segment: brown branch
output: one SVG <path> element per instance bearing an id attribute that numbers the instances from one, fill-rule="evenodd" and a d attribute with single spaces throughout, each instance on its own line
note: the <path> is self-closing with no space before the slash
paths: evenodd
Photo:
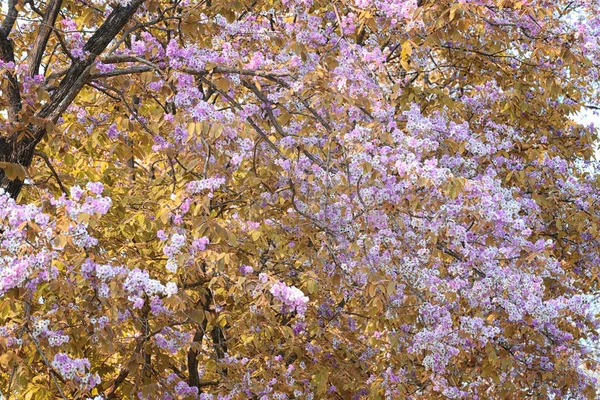
<path id="1" fill-rule="evenodd" d="M 218 360 L 222 359 L 227 351 L 226 340 L 223 331 L 221 327 L 216 325 L 213 328 L 211 332 L 211 336 L 214 346 L 217 357 Z"/>
<path id="2" fill-rule="evenodd" d="M 69 193 L 66 189 L 59 177 L 56 171 L 50 161 L 48 157 L 44 154 L 40 152 L 34 152 L 34 156 L 35 155 L 43 159 L 50 170 L 52 174 L 55 178 L 61 190 L 65 195 L 67 197 L 69 197 Z"/>
<path id="3" fill-rule="evenodd" d="M 296 203 L 297 194 L 295 188 L 293 181 L 290 179 L 288 179 L 289 187 L 292 195 L 291 198 L 291 203 L 293 208 L 297 213 L 305 218 L 312 223 L 318 228 L 334 237 L 334 233 L 326 226 L 305 212 L 301 211 L 298 207 Z"/>
<path id="4" fill-rule="evenodd" d="M 48 103 L 39 112 L 37 116 L 43 118 L 47 118 L 54 121 L 62 114 L 74 99 L 85 83 L 89 76 L 91 67 L 96 59 L 126 24 L 130 19 L 144 0 L 134 0 L 131 4 L 125 7 L 117 6 L 114 9 L 104 22 L 92 36 L 84 46 L 82 51 L 86 55 L 84 59 L 73 62 Z"/>
<path id="5" fill-rule="evenodd" d="M 28 57 L 28 71 L 30 76 L 33 76 L 37 74 L 42 60 L 47 43 L 52 32 L 53 27 L 59 12 L 62 4 L 62 0 L 52 0 L 49 1 L 42 21 L 40 25 L 38 33 L 35 39 Z"/>
<path id="6" fill-rule="evenodd" d="M 283 159 L 288 159 L 275 144 L 270 140 L 268 135 L 258 126 L 250 116 L 245 119 L 252 127 L 273 150 Z M 225 92 L 221 90 L 214 84 L 205 78 L 200 75 L 200 79 L 205 83 L 211 87 L 214 91 L 219 93 L 226 99 L 235 107 L 241 110 L 242 108 L 234 99 Z"/>
<path id="7" fill-rule="evenodd" d="M 52 377 L 56 387 L 60 394 L 63 399 L 68 400 L 58 382 L 57 377 L 62 381 L 60 382 L 66 383 L 60 374 L 56 372 L 49 362 L 34 336 L 29 331 L 29 334 L 38 352 L 43 360 L 49 371 L 49 373 Z"/>
<path id="8" fill-rule="evenodd" d="M 193 338 L 193 342 L 188 351 L 187 355 L 187 359 L 188 377 L 189 375 L 188 384 L 191 386 L 199 387 L 200 381 L 199 373 L 198 368 L 198 358 L 199 352 L 194 346 L 200 346 L 203 340 L 204 334 L 204 330 L 206 327 L 206 319 L 201 324 L 200 328 L 196 330 Z"/>
<path id="9" fill-rule="evenodd" d="M 146 66 L 134 66 L 132 67 L 119 69 L 121 68 L 114 69 L 110 71 L 105 72 L 101 72 L 95 73 L 90 75 L 90 80 L 124 75 L 135 74 L 152 71 L 153 68 Z"/>
<path id="10" fill-rule="evenodd" d="M 277 78 L 290 76 L 292 74 L 286 73 L 272 72 L 257 70 L 241 69 L 222 66 L 217 66 L 209 70 L 205 70 L 199 71 L 188 68 L 184 68 L 180 69 L 181 71 L 187 73 L 191 75 L 207 75 L 210 73 L 216 73 L 235 74 L 252 76 L 263 77 L 273 77 Z"/>
<path id="11" fill-rule="evenodd" d="M 4 36 L 4 37 L 8 37 L 16 21 L 18 14 L 16 7 L 18 0 L 8 0 L 8 11 L 5 18 L 0 27 L 0 34 Z"/>
<path id="12" fill-rule="evenodd" d="M 196 386 L 200 388 L 208 386 L 215 386 L 219 384 L 219 382 L 215 381 L 203 381 L 205 382 L 201 382 Z"/>
<path id="13" fill-rule="evenodd" d="M 83 47 L 84 59 L 73 61 L 63 78 L 48 102 L 36 113 L 35 117 L 48 122 L 55 122 L 67 108 L 79 93 L 89 77 L 91 67 L 96 59 L 132 17 L 144 0 L 133 0 L 129 6 L 116 6 L 111 13 Z M 0 142 L 0 155 L 7 159 L 7 154 L 11 157 L 8 161 L 18 163 L 27 168 L 31 163 L 36 146 L 46 133 L 46 127 L 31 124 L 26 127 L 27 135 L 18 141 L 16 139 L 6 143 L 12 151 L 7 153 L 4 144 Z M 9 100 L 9 117 L 16 121 L 21 103 L 17 80 L 9 74 L 8 96 Z M 0 187 L 4 188 L 13 198 L 17 197 L 23 187 L 23 180 L 8 180 L 4 172 L 0 172 Z M 5 63 L 14 59 L 12 44 L 4 34 L 0 34 L 0 56 Z"/>
<path id="14" fill-rule="evenodd" d="M 201 321 L 197 321 L 187 314 L 189 320 L 198 325 L 193 338 L 193 343 L 191 344 L 187 354 L 188 385 L 200 388 L 200 380 L 198 368 L 198 360 L 199 350 L 201 347 L 207 324 L 207 319 L 205 318 Z M 207 295 L 202 297 L 199 301 L 205 303 L 201 306 L 206 312 L 208 310 L 211 297 L 211 293 L 209 290 Z"/>
<path id="15" fill-rule="evenodd" d="M 227 74 L 237 74 L 241 75 L 262 77 L 269 78 L 279 78 L 292 76 L 290 73 L 282 72 L 272 72 L 260 70 L 255 70 L 231 67 L 223 66 L 215 66 L 214 68 L 202 70 L 197 70 L 189 68 L 179 68 L 178 71 L 197 76 L 205 76 L 218 73 Z M 101 59 L 102 63 L 112 64 L 126 62 L 139 62 L 155 68 L 156 70 L 160 69 L 159 65 L 140 57 L 128 55 L 111 55 Z"/>
<path id="16" fill-rule="evenodd" d="M 306 99 L 296 93 L 292 93 L 304 106 L 313 116 L 328 132 L 332 132 L 332 126 L 320 115 L 319 115 L 317 111 L 312 108 Z M 272 81 L 281 85 L 286 88 L 290 89 L 291 88 L 289 84 L 283 80 L 272 76 L 265 77 Z"/>
<path id="17" fill-rule="evenodd" d="M 289 135 L 286 134 L 274 115 L 271 106 L 273 105 L 264 94 L 253 84 L 244 79 L 241 81 L 244 86 L 248 88 L 264 103 L 268 118 L 271 122 L 280 136 L 286 137 Z M 315 156 L 304 149 L 302 149 L 303 154 L 314 163 L 318 165 L 323 169 L 327 169 L 327 168 L 320 159 L 319 161 Z"/>
<path id="18" fill-rule="evenodd" d="M 438 243 L 437 246 L 436 244 L 437 249 L 454 258 L 459 261 L 463 262 L 464 258 L 457 253 Z M 486 274 L 482 271 L 476 267 L 473 267 L 473 269 L 480 277 L 485 278 Z"/>
<path id="19" fill-rule="evenodd" d="M 113 398 L 115 393 L 117 389 L 125 380 L 129 374 L 129 373 L 128 369 L 124 368 L 119 372 L 119 374 L 113 383 L 111 390 L 105 398 L 109 399 Z"/>
<path id="20" fill-rule="evenodd" d="M 144 335 L 138 338 L 138 341 L 134 350 L 135 355 L 136 354 L 141 352 L 143 356 L 144 354 L 143 348 L 146 341 L 152 337 L 148 332 L 147 318 L 150 308 L 146 302 L 142 310 L 141 320 L 142 322 L 142 329 L 144 329 Z M 125 381 L 129 374 L 129 370 L 128 366 L 124 366 L 120 371 L 117 377 L 113 382 L 110 391 L 106 396 L 107 400 L 115 397 L 115 394 L 120 385 Z M 147 359 L 145 356 L 144 363 L 146 363 Z"/>
<path id="21" fill-rule="evenodd" d="M 44 14 L 42 12 L 35 4 L 35 0 L 25 0 L 25 4 L 28 4 L 33 12 L 37 14 L 38 16 L 43 17 Z"/>
<path id="22" fill-rule="evenodd" d="M 90 75 L 90 79 L 107 77 L 146 72 L 154 70 L 158 71 L 162 70 L 157 64 L 140 57 L 129 55 L 112 55 L 101 58 L 101 62 L 105 64 L 132 63 L 138 62 L 146 66 L 132 66 L 128 68 L 116 69 L 111 71 L 95 73 Z M 188 68 L 184 68 L 178 69 L 178 71 L 197 76 L 205 76 L 213 74 L 235 74 L 249 76 L 254 76 L 275 79 L 283 77 L 290 76 L 290 74 L 257 70 L 239 69 L 221 66 L 208 70 L 196 70 Z M 46 79 L 47 81 L 64 76 L 68 71 L 68 69 L 63 69 L 49 75 Z"/>
<path id="23" fill-rule="evenodd" d="M 8 117 L 11 122 L 17 122 L 18 118 L 18 114 L 22 108 L 21 98 L 20 94 L 19 83 L 14 73 L 7 71 L 6 75 L 8 82 L 7 88 L 8 108 Z M 15 61 L 14 56 L 13 43 L 1 29 L 0 32 L 0 60 L 6 63 Z"/>
<path id="24" fill-rule="evenodd" d="M 53 30 L 53 32 L 58 41 L 59 46 L 60 46 L 64 53 L 71 61 L 72 62 L 76 62 L 77 60 L 72 54 L 68 47 L 67 42 L 66 44 L 65 39 L 58 30 Z"/>

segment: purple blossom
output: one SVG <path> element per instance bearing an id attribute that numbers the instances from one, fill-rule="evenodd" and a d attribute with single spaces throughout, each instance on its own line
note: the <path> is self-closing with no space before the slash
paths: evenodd
<path id="1" fill-rule="evenodd" d="M 282 303 L 282 312 L 287 313 L 296 311 L 300 317 L 303 317 L 307 309 L 307 304 L 309 300 L 307 296 L 305 296 L 303 292 L 297 288 L 292 286 L 288 286 L 283 282 L 277 282 L 271 286 L 270 292 L 274 297 Z"/>

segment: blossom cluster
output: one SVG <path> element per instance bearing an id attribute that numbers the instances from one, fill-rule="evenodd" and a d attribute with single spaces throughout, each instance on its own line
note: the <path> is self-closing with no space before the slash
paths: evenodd
<path id="1" fill-rule="evenodd" d="M 304 317 L 307 310 L 307 306 L 309 299 L 301 290 L 293 286 L 289 286 L 283 282 L 277 282 L 270 287 L 270 292 L 278 301 L 282 303 L 282 312 L 287 313 L 296 312 L 300 317 Z"/>
<path id="2" fill-rule="evenodd" d="M 72 358 L 64 353 L 57 353 L 51 363 L 51 366 L 65 379 L 75 382 L 80 388 L 89 389 L 96 387 L 101 382 L 98 374 L 92 374 L 88 372 L 90 368 L 90 362 L 85 358 Z"/>
<path id="3" fill-rule="evenodd" d="M 47 338 L 48 342 L 51 347 L 59 346 L 65 343 L 69 342 L 69 336 L 64 334 L 60 331 L 55 331 L 48 329 L 50 322 L 49 320 L 38 320 L 33 324 L 32 335 L 37 338 L 42 337 Z"/>

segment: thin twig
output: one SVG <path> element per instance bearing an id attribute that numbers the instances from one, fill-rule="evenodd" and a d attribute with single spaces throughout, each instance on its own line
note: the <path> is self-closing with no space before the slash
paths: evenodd
<path id="1" fill-rule="evenodd" d="M 49 373 L 52 377 L 56 387 L 60 394 L 63 399 L 68 400 L 64 393 L 57 380 L 57 376 L 62 379 L 58 373 L 53 369 L 45 355 L 34 336 L 29 331 L 29 334 L 38 352 L 42 358 L 48 369 Z"/>
<path id="2" fill-rule="evenodd" d="M 37 151 L 33 154 L 43 159 L 50 170 L 52 174 L 55 178 L 61 190 L 65 195 L 67 197 L 69 197 L 69 193 L 66 189 L 59 177 L 56 171 L 50 161 L 48 157 L 44 154 Z"/>

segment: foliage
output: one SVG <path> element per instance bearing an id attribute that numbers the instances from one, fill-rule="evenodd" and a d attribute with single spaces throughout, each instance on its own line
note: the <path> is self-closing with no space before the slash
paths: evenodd
<path id="1" fill-rule="evenodd" d="M 584 371 L 596 368 L 580 341 L 595 338 L 597 326 L 586 299 L 598 287 L 600 195 L 592 161 L 595 129 L 574 124 L 570 116 L 596 100 L 600 4 L 594 0 L 558 1 L 270 0 L 114 0 L 11 0 L 5 5 L 0 33 L 1 84 L 0 195 L 0 390 L 5 398 L 41 399 L 50 398 L 350 399 L 369 398 L 595 398 L 595 382 Z"/>

